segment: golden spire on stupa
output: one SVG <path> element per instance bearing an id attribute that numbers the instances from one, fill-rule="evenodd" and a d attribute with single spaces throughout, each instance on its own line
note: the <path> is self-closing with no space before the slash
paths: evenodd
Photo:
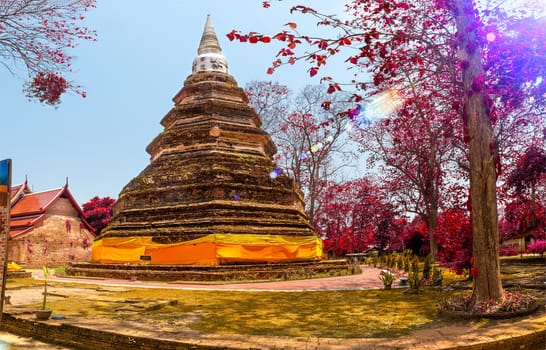
<path id="1" fill-rule="evenodd" d="M 222 51 L 218 41 L 210 16 L 208 14 L 198 50 L 198 56 L 194 59 L 192 67 L 192 73 L 203 71 L 216 71 L 226 73 L 228 73 L 228 68 L 227 59 L 222 55 Z"/>

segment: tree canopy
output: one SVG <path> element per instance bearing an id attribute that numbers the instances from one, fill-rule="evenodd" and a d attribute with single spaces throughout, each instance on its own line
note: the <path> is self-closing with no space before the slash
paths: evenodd
<path id="1" fill-rule="evenodd" d="M 24 70 L 29 77 L 23 88 L 27 97 L 49 105 L 59 104 L 61 95 L 70 89 L 86 98 L 86 93 L 81 87 L 67 80 L 64 75 L 71 72 L 72 60 L 71 50 L 82 40 L 96 40 L 97 36 L 95 31 L 89 29 L 83 24 L 86 12 L 95 7 L 95 0 L 14 0 L 10 1 L 0 1 L 0 64 L 14 74 Z"/>
<path id="2" fill-rule="evenodd" d="M 491 300 L 499 300 L 503 297 L 498 260 L 497 179 L 502 172 L 499 144 L 494 126 L 507 117 L 517 121 L 511 125 L 527 123 L 529 119 L 544 114 L 545 83 L 543 78 L 545 72 L 544 55 L 545 50 L 543 17 L 535 9 L 506 6 L 501 2 L 474 3 L 470 0 L 421 0 L 409 2 L 397 0 L 355 0 L 347 2 L 345 17 L 324 14 L 314 8 L 304 5 L 293 6 L 290 12 L 315 16 L 318 25 L 325 28 L 325 36 L 304 34 L 296 22 L 287 22 L 287 29 L 274 34 L 230 32 L 227 38 L 251 44 L 280 42 L 282 46 L 268 71 L 272 73 L 284 65 L 293 65 L 300 61 L 309 64 L 308 72 L 310 76 L 320 76 L 321 69 L 334 57 L 343 56 L 348 68 L 357 72 L 353 81 L 345 82 L 337 81 L 335 77 L 322 76 L 320 80 L 328 84 L 327 93 L 349 90 L 354 106 L 339 115 L 354 121 L 358 127 L 365 127 L 378 119 L 397 119 L 407 113 L 460 122 L 461 147 L 466 157 L 458 162 L 467 172 L 470 187 L 468 204 L 472 226 L 474 262 L 473 267 L 474 285 L 471 303 L 477 304 Z M 373 98 L 380 98 L 382 110 L 368 110 Z M 541 118 L 534 118 L 542 129 L 544 124 Z M 271 6 L 271 1 L 263 1 L 264 8 Z M 328 109 L 329 101 L 323 101 L 323 107 Z"/>

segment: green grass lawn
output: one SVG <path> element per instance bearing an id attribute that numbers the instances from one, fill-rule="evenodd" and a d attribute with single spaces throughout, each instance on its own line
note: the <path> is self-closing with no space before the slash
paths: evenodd
<path id="1" fill-rule="evenodd" d="M 356 337 L 389 336 L 406 334 L 411 330 L 419 327 L 430 326 L 437 322 L 437 302 L 451 294 L 428 288 L 424 292 L 418 295 L 405 294 L 401 289 L 383 290 L 321 292 L 242 292 L 220 291 L 190 291 L 155 289 L 134 289 L 117 292 L 110 292 L 100 300 L 78 300 L 71 298 L 47 303 L 50 308 L 69 317 L 88 316 L 139 321 L 143 319 L 156 323 L 174 323 L 192 318 L 192 322 L 183 322 L 190 329 L 203 332 L 304 337 L 333 337 L 337 338 Z M 129 302 L 138 300 L 178 300 L 176 305 L 166 306 L 154 311 L 132 312 L 119 311 Z"/>

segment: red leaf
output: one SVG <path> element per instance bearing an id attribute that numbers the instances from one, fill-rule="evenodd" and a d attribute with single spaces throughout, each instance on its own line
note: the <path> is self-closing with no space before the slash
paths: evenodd
<path id="1" fill-rule="evenodd" d="M 233 41 L 235 38 L 235 30 L 232 30 L 230 33 L 226 34 L 226 35 L 230 41 Z"/>
<path id="2" fill-rule="evenodd" d="M 310 69 L 309 72 L 311 77 L 315 76 L 318 72 L 318 68 L 314 67 Z"/>
<path id="3" fill-rule="evenodd" d="M 321 40 L 318 45 L 319 49 L 325 50 L 328 46 L 328 41 L 324 40 Z"/>
<path id="4" fill-rule="evenodd" d="M 286 41 L 286 33 L 282 32 L 277 34 L 272 38 L 279 40 L 280 41 Z"/>
<path id="5" fill-rule="evenodd" d="M 271 42 L 271 38 L 268 36 L 263 36 L 261 39 L 262 42 L 265 43 L 269 43 Z"/>
<path id="6" fill-rule="evenodd" d="M 297 28 L 297 24 L 293 22 L 290 22 L 285 24 L 286 25 L 293 29 Z"/>
<path id="7" fill-rule="evenodd" d="M 330 84 L 327 90 L 327 94 L 328 93 L 330 94 L 335 92 L 336 91 L 342 90 L 341 89 L 341 87 L 337 84 Z"/>
<path id="8" fill-rule="evenodd" d="M 270 75 L 274 73 L 274 69 L 270 67 L 269 69 L 268 67 L 267 74 L 269 74 Z"/>
<path id="9" fill-rule="evenodd" d="M 249 43 L 254 44 L 258 42 L 258 38 L 259 37 L 253 36 L 249 38 Z"/>

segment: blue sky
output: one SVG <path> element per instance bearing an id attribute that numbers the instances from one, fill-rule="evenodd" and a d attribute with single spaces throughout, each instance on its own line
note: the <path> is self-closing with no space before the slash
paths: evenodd
<path id="1" fill-rule="evenodd" d="M 234 29 L 272 33 L 282 30 L 285 23 L 292 21 L 316 27 L 309 17 L 290 16 L 289 9 L 294 2 L 273 3 L 270 9 L 263 9 L 261 0 L 206 0 L 194 1 L 162 0 L 157 2 L 120 0 L 112 1 L 98 0 L 97 7 L 87 15 L 87 26 L 98 31 L 98 42 L 80 44 L 72 53 L 74 57 L 74 71 L 69 78 L 82 85 L 87 92 L 86 100 L 76 95 L 65 95 L 60 106 L 56 109 L 27 100 L 21 90 L 26 73 L 22 70 L 17 78 L 0 66 L 0 131 L 0 159 L 11 158 L 13 162 L 13 184 L 23 183 L 26 175 L 33 190 L 42 191 L 63 186 L 68 176 L 71 191 L 80 204 L 96 195 L 116 198 L 125 184 L 147 166 L 150 157 L 144 149 L 162 129 L 159 122 L 173 105 L 171 99 L 179 90 L 190 73 L 207 14 L 211 15 L 224 55 L 228 58 L 230 72 L 242 87 L 252 80 L 277 80 L 295 91 L 308 84 L 318 84 L 318 77 L 309 78 L 305 64 L 280 69 L 272 77 L 265 73 L 276 53 L 275 45 L 252 45 L 229 42 L 224 35 Z M 344 2 L 335 0 L 314 1 L 316 8 L 341 13 Z M 329 69 L 338 70 L 343 68 L 334 66 Z"/>

